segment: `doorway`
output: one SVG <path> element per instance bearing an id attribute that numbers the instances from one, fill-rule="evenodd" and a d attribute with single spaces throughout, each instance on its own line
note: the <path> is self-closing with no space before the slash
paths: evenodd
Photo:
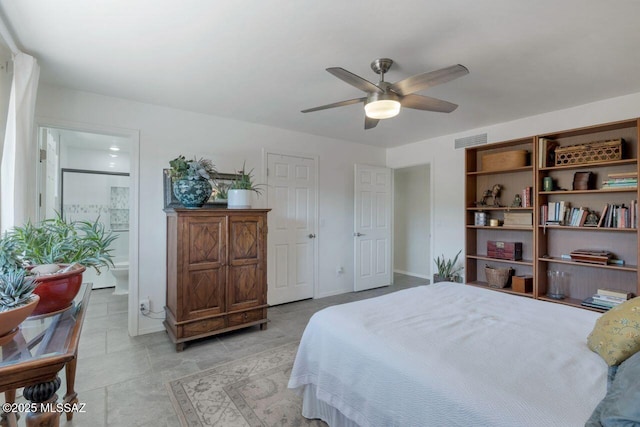
<path id="1" fill-rule="evenodd" d="M 392 272 L 392 240 L 393 224 L 392 220 L 393 170 L 385 167 L 360 164 L 355 164 L 354 173 L 354 291 L 361 291 L 389 285 L 393 282 Z"/>
<path id="2" fill-rule="evenodd" d="M 268 284 L 268 304 L 273 305 L 311 298 L 315 296 L 317 247 L 317 158 L 310 156 L 303 156 L 274 153 L 266 153 L 267 189 L 267 204 L 272 210 L 268 216 Z"/>
<path id="3" fill-rule="evenodd" d="M 40 151 L 38 173 L 38 197 L 37 221 L 60 215 L 67 220 L 101 221 L 117 237 L 112 246 L 115 268 L 102 269 L 98 275 L 92 268 L 83 273 L 83 281 L 93 283 L 94 288 L 113 287 L 115 295 L 121 295 L 127 300 L 128 324 L 129 335 L 138 335 L 138 286 L 137 267 L 138 241 L 137 237 L 138 173 L 139 136 L 137 131 L 105 129 L 64 124 L 40 122 L 37 129 L 38 145 Z"/>
<path id="4" fill-rule="evenodd" d="M 431 186 L 431 169 L 429 164 L 424 164 L 394 170 L 394 261 L 393 266 L 394 272 L 430 280 L 431 274 L 432 257 L 431 250 L 431 200 L 430 196 Z"/>

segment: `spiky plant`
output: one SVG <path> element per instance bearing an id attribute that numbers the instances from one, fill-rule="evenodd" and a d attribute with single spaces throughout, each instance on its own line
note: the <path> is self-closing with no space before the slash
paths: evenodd
<path id="1" fill-rule="evenodd" d="M 100 274 L 99 268 L 113 266 L 110 244 L 118 237 L 111 232 L 107 230 L 97 217 L 96 222 L 84 221 L 65 221 L 59 213 L 55 218 L 47 219 L 36 225 L 30 222 L 21 227 L 16 227 L 8 233 L 9 238 L 14 242 L 15 249 L 23 263 L 29 265 L 66 263 L 65 264 L 79 263 L 87 267 L 92 267 Z"/>
<path id="2" fill-rule="evenodd" d="M 247 190 L 252 191 L 259 195 L 262 195 L 261 184 L 255 184 L 253 181 L 253 168 L 249 172 L 245 171 L 245 162 L 243 165 L 242 169 L 238 172 L 237 176 L 231 184 L 230 189 L 241 190 Z"/>
<path id="3" fill-rule="evenodd" d="M 6 232 L 0 239 L 0 274 L 3 273 L 15 270 L 20 269 L 22 264 L 17 250 L 17 245 L 15 239 Z"/>
<path id="4" fill-rule="evenodd" d="M 444 253 L 440 259 L 439 255 L 434 261 L 438 269 L 438 274 L 441 278 L 448 279 L 455 279 L 463 268 L 462 266 L 456 266 L 457 261 L 460 254 L 461 254 L 461 249 L 452 260 L 445 258 Z"/>
<path id="5" fill-rule="evenodd" d="M 0 311 L 7 311 L 24 305 L 30 302 L 33 290 L 35 289 L 36 285 L 32 276 L 26 276 L 25 270 L 14 270 L 0 274 Z"/>

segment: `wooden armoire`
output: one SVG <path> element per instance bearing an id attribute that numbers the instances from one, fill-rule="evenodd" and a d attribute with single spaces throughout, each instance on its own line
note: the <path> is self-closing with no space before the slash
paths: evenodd
<path id="1" fill-rule="evenodd" d="M 267 317 L 266 247 L 267 241 L 267 209 L 238 209 L 208 208 L 194 209 L 177 208 L 165 210 L 167 217 L 167 256 L 166 313 L 164 325 L 178 352 L 184 349 L 185 342 L 241 328 L 257 325 L 266 330 Z"/>

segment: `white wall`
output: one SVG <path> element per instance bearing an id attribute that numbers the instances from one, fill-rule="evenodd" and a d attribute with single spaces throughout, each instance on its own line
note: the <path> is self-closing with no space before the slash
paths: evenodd
<path id="1" fill-rule="evenodd" d="M 431 257 L 429 236 L 430 230 L 430 209 L 429 205 L 430 177 L 430 165 L 422 165 L 394 170 L 394 271 L 405 274 L 426 278 L 430 276 Z"/>
<path id="2" fill-rule="evenodd" d="M 489 143 L 502 141 L 557 131 L 634 118 L 640 116 L 640 93 L 628 95 L 512 121 L 435 138 L 387 150 L 387 167 L 398 168 L 425 163 L 431 164 L 433 229 L 432 234 L 432 253 L 440 254 L 452 259 L 464 243 L 464 149 L 454 150 L 454 139 L 483 133 L 487 133 Z"/>
<path id="3" fill-rule="evenodd" d="M 262 154 L 263 149 L 319 155 L 319 229 L 317 233 L 319 249 L 319 297 L 348 291 L 352 289 L 353 266 L 353 164 L 357 162 L 379 165 L 385 164 L 385 150 L 358 144 L 211 116 L 54 87 L 43 84 L 39 88 L 36 116 L 37 121 L 58 120 L 98 126 L 140 130 L 139 276 L 139 297 L 150 298 L 153 310 L 160 311 L 165 302 L 165 215 L 162 209 L 162 169 L 168 167 L 168 162 L 180 154 L 211 158 L 220 172 L 231 172 L 240 168 L 245 160 L 248 169 L 254 168 L 258 178 L 264 177 Z M 144 333 L 162 329 L 160 321 L 140 317 L 139 333 Z M 345 265 L 345 274 L 335 278 L 336 265 Z M 255 207 L 264 206 L 265 200 L 261 197 Z"/>

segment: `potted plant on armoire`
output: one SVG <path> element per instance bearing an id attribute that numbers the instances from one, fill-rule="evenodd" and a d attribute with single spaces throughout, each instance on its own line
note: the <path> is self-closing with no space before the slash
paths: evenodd
<path id="1" fill-rule="evenodd" d="M 246 209 L 251 208 L 251 201 L 252 193 L 259 195 L 261 195 L 261 184 L 255 184 L 253 176 L 253 169 L 247 172 L 245 169 L 245 165 L 243 162 L 243 167 L 238 173 L 236 178 L 232 182 L 228 191 L 228 208 L 234 209 Z"/>

